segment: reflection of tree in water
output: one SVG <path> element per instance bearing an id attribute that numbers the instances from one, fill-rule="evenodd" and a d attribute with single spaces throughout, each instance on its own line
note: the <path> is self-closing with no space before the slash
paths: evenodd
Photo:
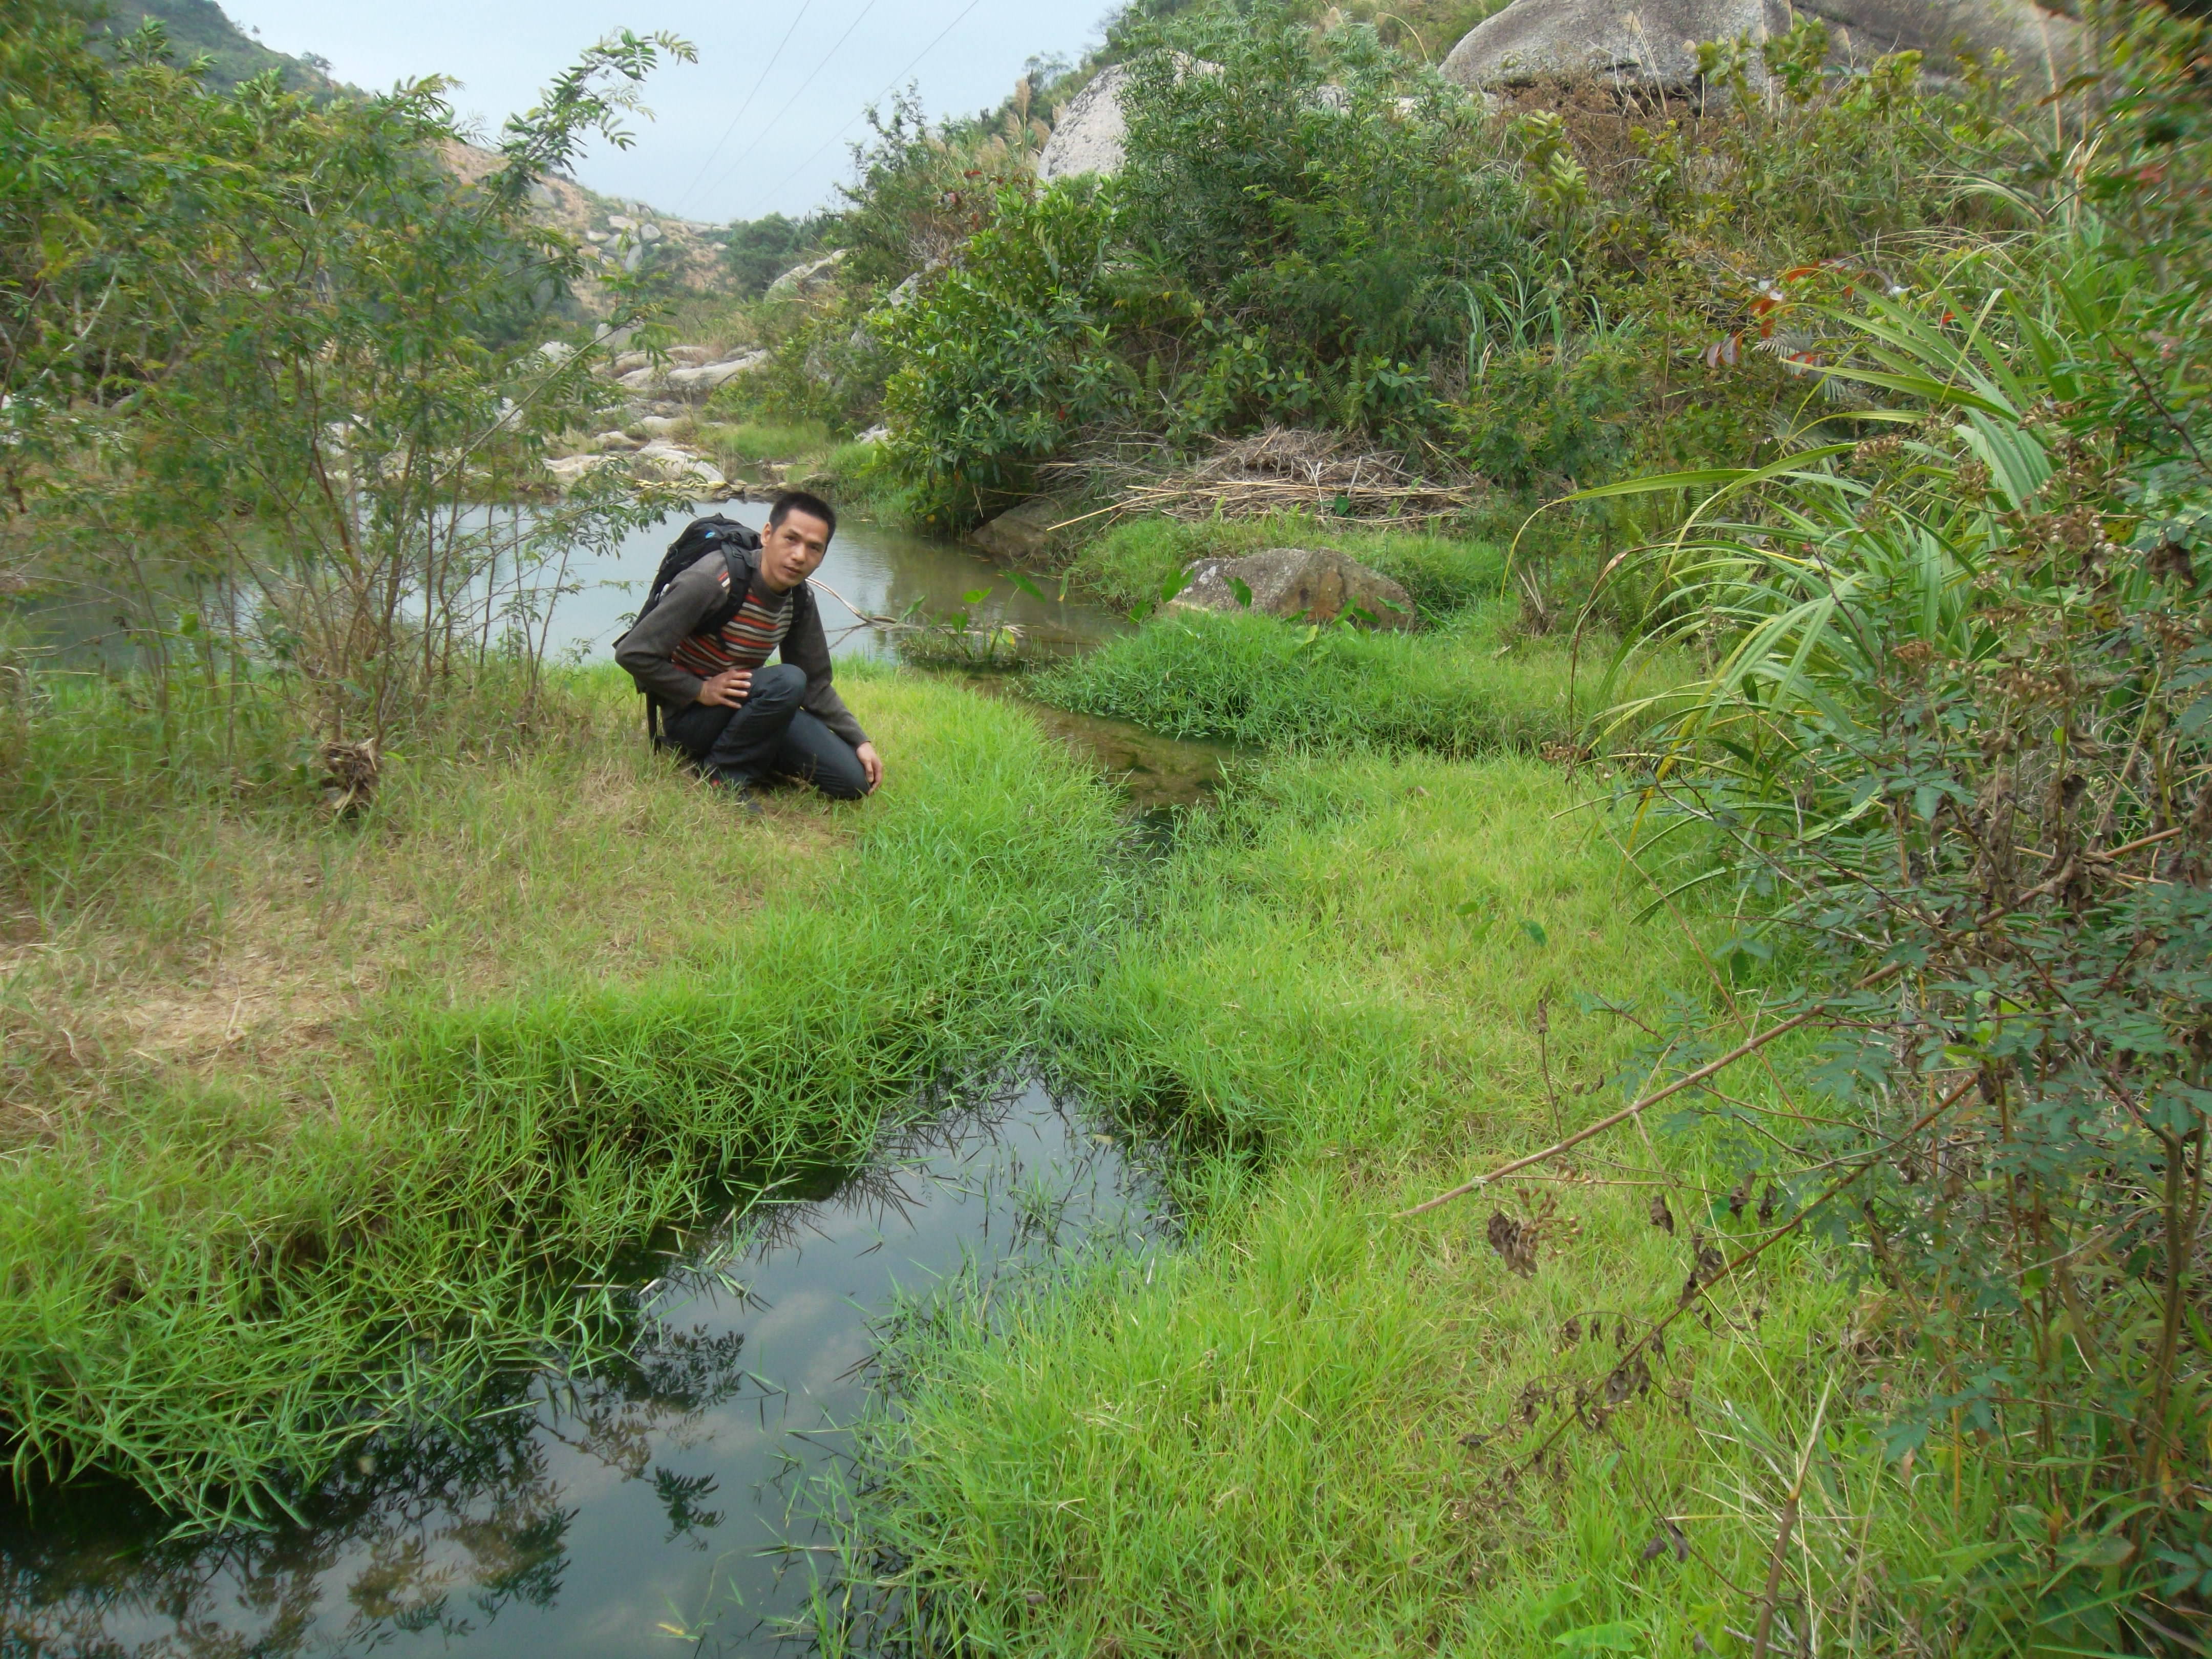
<path id="1" fill-rule="evenodd" d="M 1122 1146 L 1106 1158 L 1069 1122 L 1064 1146 L 1043 1146 L 1027 1162 L 1003 1136 L 1017 1099 L 949 1082 L 920 1097 L 925 1121 L 889 1139 L 870 1164 L 743 1172 L 706 1203 L 724 1218 L 703 1231 L 665 1235 L 612 1265 L 605 1279 L 642 1287 L 613 1293 L 591 1349 L 623 1356 L 586 1372 L 508 1376 L 470 1401 L 471 1421 L 386 1437 L 301 1501 L 300 1520 L 270 1531 L 167 1540 L 167 1520 L 128 1491 L 83 1489 L 44 1498 L 32 1514 L 0 1516 L 0 1654 L 66 1654 L 75 1659 L 243 1659 L 367 1650 L 411 1632 L 464 1638 L 514 1607 L 550 1608 L 561 1595 L 575 1517 L 556 1472 L 570 1452 L 651 1487 L 668 1524 L 659 1543 L 705 1550 L 729 1507 L 768 1501 L 767 1493 L 718 1492 L 714 1478 L 657 1464 L 655 1448 L 680 1448 L 709 1413 L 753 1389 L 769 1400 L 775 1388 L 744 1368 L 744 1333 L 685 1324 L 681 1304 L 686 1291 L 744 1294 L 732 1274 L 805 1248 L 854 1217 L 884 1232 L 951 1189 L 981 1199 L 961 1247 L 975 1254 L 940 1290 L 984 1267 L 1053 1256 L 1071 1218 L 1091 1217 L 1097 1184 L 1121 1169 Z M 771 1486 L 810 1467 L 793 1456 Z"/>
<path id="2" fill-rule="evenodd" d="M 550 1607 L 560 1589 L 573 1516 L 548 1466 L 551 1446 L 562 1443 L 635 1479 L 651 1474 L 670 1515 L 672 1538 L 720 1521 L 706 1504 L 712 1485 L 651 1468 L 652 1436 L 677 1431 L 743 1389 L 742 1334 L 678 1330 L 643 1321 L 623 1361 L 556 1382 L 520 1376 L 493 1386 L 466 1428 L 388 1441 L 343 1466 L 302 1505 L 301 1521 L 270 1531 L 165 1540 L 166 1521 L 139 1498 L 112 1489 L 61 1494 L 0 1525 L 0 1652 L 109 1656 L 271 1656 L 371 1648 L 392 1632 L 438 1631 L 453 1638 L 483 1626 L 511 1604 Z M 110 1628 L 155 1625 L 161 1633 L 131 1644 L 117 1640 Z M 327 1606 L 340 1594 L 351 1611 L 341 1624 Z"/>

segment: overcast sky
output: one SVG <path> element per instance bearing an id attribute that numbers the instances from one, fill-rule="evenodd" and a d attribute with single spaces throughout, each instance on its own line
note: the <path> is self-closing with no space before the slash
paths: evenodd
<path id="1" fill-rule="evenodd" d="M 403 77 L 442 73 L 463 82 L 455 106 L 494 131 L 506 114 L 532 104 L 537 92 L 584 46 L 616 28 L 673 31 L 699 49 L 698 64 L 665 69 L 649 83 L 645 100 L 658 118 L 633 123 L 637 143 L 626 153 L 598 145 L 577 168 L 581 182 L 607 194 L 646 200 L 661 211 L 714 222 L 779 211 L 795 215 L 823 202 L 850 171 L 847 144 L 865 130 L 860 112 L 892 86 L 916 81 L 931 118 L 993 106 L 1012 88 L 1030 56 L 1057 52 L 1073 58 L 1097 39 L 1110 0 L 221 0 L 230 16 L 276 50 L 328 58 L 338 80 L 378 90 Z"/>

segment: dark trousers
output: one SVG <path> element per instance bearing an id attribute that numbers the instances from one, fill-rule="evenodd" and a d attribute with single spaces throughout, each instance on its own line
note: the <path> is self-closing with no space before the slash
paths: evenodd
<path id="1" fill-rule="evenodd" d="M 809 783 L 835 799 L 858 799 L 867 793 L 866 775 L 853 748 L 800 705 L 807 683 L 805 672 L 790 664 L 755 669 L 746 700 L 738 708 L 699 704 L 665 710 L 664 726 L 667 738 L 685 750 L 702 770 L 732 784 L 748 785 L 772 775 L 788 775 Z"/>

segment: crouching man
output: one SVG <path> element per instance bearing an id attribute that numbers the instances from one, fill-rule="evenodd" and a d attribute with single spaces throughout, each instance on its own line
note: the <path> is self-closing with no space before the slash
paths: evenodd
<path id="1" fill-rule="evenodd" d="M 833 686 L 830 655 L 809 578 L 823 562 L 836 522 L 833 508 L 812 495 L 790 491 L 776 497 L 757 550 L 716 544 L 672 580 L 616 646 L 616 659 L 661 710 L 666 739 L 684 750 L 708 779 L 734 792 L 753 811 L 753 787 L 773 775 L 799 778 L 836 799 L 860 799 L 879 786 L 883 769 L 876 750 Z"/>

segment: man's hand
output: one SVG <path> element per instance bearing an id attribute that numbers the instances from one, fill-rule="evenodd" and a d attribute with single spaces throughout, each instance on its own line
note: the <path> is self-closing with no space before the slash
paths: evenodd
<path id="1" fill-rule="evenodd" d="M 702 680 L 696 701 L 700 705 L 740 708 L 749 694 L 752 671 L 732 668 Z"/>
<path id="2" fill-rule="evenodd" d="M 869 793 L 872 793 L 880 785 L 883 775 L 883 764 L 872 743 L 864 742 L 854 750 L 855 756 L 862 766 L 866 777 Z"/>

